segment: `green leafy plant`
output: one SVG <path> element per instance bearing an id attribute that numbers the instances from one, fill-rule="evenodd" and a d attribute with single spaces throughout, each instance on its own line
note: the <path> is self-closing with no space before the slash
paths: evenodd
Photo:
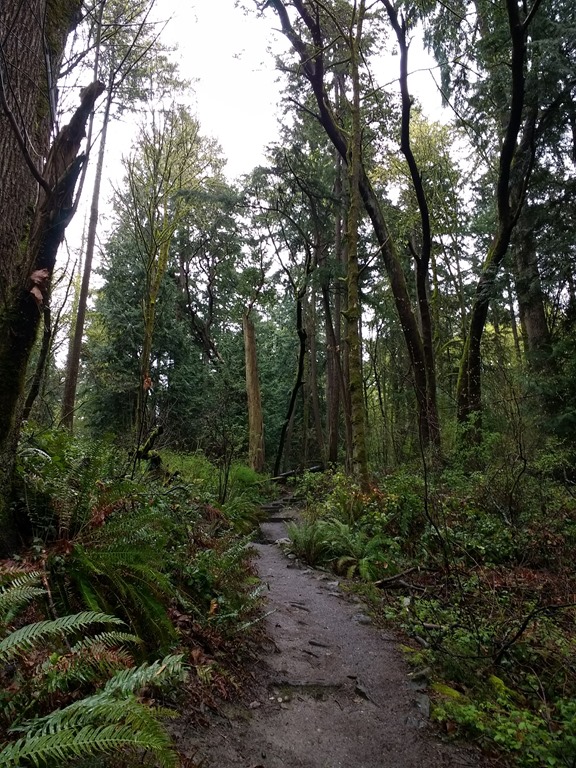
<path id="1" fill-rule="evenodd" d="M 291 541 L 290 546 L 291 551 L 310 565 L 330 565 L 336 572 L 349 578 L 357 576 L 366 581 L 376 580 L 384 574 L 394 572 L 397 553 L 397 547 L 393 541 L 381 536 L 374 536 L 336 519 L 321 520 L 300 524 L 290 524 L 287 529 Z"/>
<path id="2" fill-rule="evenodd" d="M 351 526 L 338 520 L 326 520 L 318 523 L 328 547 L 328 551 L 335 571 L 349 578 L 357 576 L 366 581 L 376 580 L 386 573 L 395 573 L 396 544 L 383 536 L 371 535 L 362 530 L 355 529 Z"/>
<path id="3" fill-rule="evenodd" d="M 5 584 L 0 588 L 0 662 L 10 662 L 2 674 L 11 676 L 9 691 L 5 693 L 0 721 L 4 736 L 0 749 L 0 766 L 18 766 L 25 764 L 50 767 L 75 762 L 81 765 L 82 761 L 97 755 L 106 756 L 116 752 L 138 754 L 141 761 L 151 754 L 155 763 L 170 768 L 177 765 L 177 759 L 161 720 L 169 712 L 160 708 L 152 708 L 139 699 L 139 692 L 151 686 L 157 687 L 183 678 L 182 656 L 170 656 L 160 661 L 133 668 L 131 657 L 122 647 L 139 642 L 135 636 L 115 630 L 124 623 L 116 617 L 89 611 L 26 624 L 12 630 L 7 622 L 13 619 L 17 607 L 23 607 L 43 594 L 44 590 L 36 585 L 42 575 L 38 572 L 16 572 L 4 577 Z M 83 689 L 86 695 L 43 716 L 42 711 L 56 701 L 61 704 L 73 688 L 75 699 Z M 90 694 L 87 690 L 103 683 L 103 689 Z M 93 627 L 110 627 L 94 634 Z"/>
<path id="4" fill-rule="evenodd" d="M 519 704 L 512 693 L 496 677 L 497 685 L 485 694 L 483 699 L 474 701 L 443 686 L 437 686 L 441 696 L 436 698 L 433 710 L 433 717 L 437 722 L 454 724 L 467 738 L 473 737 L 486 747 L 494 743 L 523 768 L 541 768 L 546 765 L 555 768 L 567 768 L 572 765 L 576 749 L 576 703 L 559 701 L 556 705 L 551 702 L 539 712 L 532 712 Z"/>
<path id="5" fill-rule="evenodd" d="M 329 546 L 324 533 L 318 521 L 306 522 L 299 525 L 295 523 L 290 523 L 287 527 L 287 532 L 291 541 L 290 548 L 293 553 L 302 560 L 313 566 L 325 565 L 329 559 Z"/>
<path id="6" fill-rule="evenodd" d="M 216 626 L 223 635 L 235 634 L 240 626 L 249 624 L 259 603 L 260 591 L 257 578 L 249 574 L 248 563 L 251 553 L 249 537 L 222 536 L 211 540 L 212 546 L 188 550 L 187 561 L 182 567 L 181 579 L 186 586 L 186 606 L 201 621 L 211 626 Z"/>
<path id="7" fill-rule="evenodd" d="M 73 606 L 78 596 L 83 604 L 91 608 L 116 613 L 126 619 L 138 634 L 147 638 L 147 644 L 166 648 L 175 641 L 175 632 L 168 615 L 168 609 L 175 590 L 165 571 L 169 524 L 155 508 L 151 508 L 141 502 L 138 506 L 117 511 L 104 525 L 96 527 L 70 543 L 67 554 L 54 553 L 48 560 L 55 584 L 65 606 Z"/>

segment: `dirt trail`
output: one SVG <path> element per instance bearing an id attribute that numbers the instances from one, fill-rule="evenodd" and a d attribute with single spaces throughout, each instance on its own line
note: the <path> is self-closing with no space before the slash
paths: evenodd
<path id="1" fill-rule="evenodd" d="M 396 646 L 397 638 L 372 626 L 361 604 L 341 591 L 334 576 L 303 567 L 287 558 L 274 542 L 286 536 L 285 520 L 294 514 L 280 505 L 268 505 L 269 521 L 262 525 L 262 543 L 255 545 L 259 555 L 257 566 L 261 578 L 268 586 L 268 630 L 271 646 L 263 652 L 256 670 L 258 688 L 246 705 L 230 707 L 223 717 L 214 717 L 208 730 L 190 739 L 196 765 L 206 768 L 353 768 L 480 767 L 479 756 L 441 743 L 426 731 L 429 700 L 419 684 L 412 680 Z"/>

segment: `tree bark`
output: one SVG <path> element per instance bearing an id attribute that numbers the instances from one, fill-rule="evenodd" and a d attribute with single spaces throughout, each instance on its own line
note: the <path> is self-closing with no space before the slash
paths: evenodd
<path id="1" fill-rule="evenodd" d="M 318 377 L 317 348 L 316 335 L 317 337 L 317 324 L 316 297 L 312 288 L 312 296 L 307 315 L 308 321 L 309 357 L 310 362 L 309 367 L 309 376 L 310 394 L 316 441 L 319 459 L 322 463 L 326 463 L 326 449 L 323 431 L 319 396 Z"/>
<path id="2" fill-rule="evenodd" d="M 338 460 L 339 442 L 341 362 L 340 349 L 340 292 L 338 286 L 335 286 L 334 299 L 334 313 L 332 313 L 330 293 L 330 274 L 325 262 L 324 256 L 323 267 L 320 271 L 321 277 L 321 287 L 324 312 L 326 344 L 326 390 L 327 412 L 327 458 L 328 464 L 336 464 Z M 336 174 L 334 192 L 338 207 L 336 217 L 334 239 L 334 262 L 338 263 L 341 257 L 342 243 L 341 201 L 342 197 L 342 160 L 338 152 L 335 152 Z"/>
<path id="3" fill-rule="evenodd" d="M 102 89 L 98 83 L 81 92 L 81 105 L 68 125 L 57 136 L 49 154 L 48 149 L 57 98 L 56 80 L 68 34 L 78 21 L 81 4 L 80 0 L 28 0 L 25 4 L 5 1 L 0 4 L 0 178 L 0 211 L 0 367 L 4 376 L 0 399 L 0 522 L 4 542 L 0 546 L 4 553 L 14 545 L 15 530 L 7 512 L 15 450 L 19 433 L 21 413 L 20 406 L 29 356 L 49 293 L 57 250 L 74 210 L 73 199 L 74 189 L 84 158 L 77 156 L 89 112 Z"/>
<path id="4" fill-rule="evenodd" d="M 55 104 L 56 84 L 47 72 L 55 77 L 58 72 L 67 35 L 76 22 L 81 5 L 80 0 L 63 1 L 58 8 L 52 7 L 48 0 L 28 0 L 25 4 L 4 0 L 0 5 L 0 208 L 2 212 L 0 219 L 0 367 L 3 379 L 0 391 L 0 528 L 2 532 L 0 551 L 5 553 L 15 542 L 14 529 L 8 513 L 8 504 L 14 460 L 20 425 L 19 404 L 23 389 L 27 354 L 12 356 L 13 346 L 17 345 L 21 327 L 29 321 L 22 307 L 23 297 L 27 296 L 35 256 L 29 252 L 28 242 L 40 191 L 41 173 L 48 151 Z M 36 308 L 32 322 L 39 323 L 41 312 Z M 45 195 L 48 188 L 45 182 L 42 190 Z"/>
<path id="5" fill-rule="evenodd" d="M 22 420 L 24 421 L 28 419 L 35 401 L 40 391 L 45 369 L 51 346 L 52 333 L 50 308 L 45 306 L 43 310 L 43 323 L 44 327 L 42 337 L 42 343 L 36 367 L 30 388 L 26 398 L 22 412 Z"/>
<path id="6" fill-rule="evenodd" d="M 297 333 L 299 340 L 299 351 L 296 377 L 290 399 L 287 414 L 284 422 L 282 426 L 274 468 L 274 476 L 279 475 L 289 425 L 292 423 L 298 394 L 303 384 L 304 365 L 306 352 L 306 341 L 307 337 L 303 319 L 303 295 L 299 294 L 296 298 L 296 321 Z"/>
<path id="7" fill-rule="evenodd" d="M 535 369 L 545 369 L 550 353 L 550 333 L 546 316 L 535 245 L 533 234 L 529 225 L 530 216 L 527 212 L 521 216 L 517 230 L 513 250 L 515 258 L 516 276 L 515 281 L 519 312 L 528 362 Z"/>
<path id="8" fill-rule="evenodd" d="M 348 150 L 349 191 L 350 199 L 347 220 L 346 242 L 347 246 L 347 307 L 346 311 L 349 382 L 352 435 L 352 469 L 363 488 L 368 486 L 368 470 L 366 444 L 366 417 L 364 407 L 361 338 L 360 337 L 361 315 L 359 280 L 358 245 L 361 200 L 359 186 L 362 150 L 362 140 L 360 114 L 360 42 L 365 10 L 365 1 L 361 0 L 355 21 L 355 32 L 350 41 L 352 89 L 352 102 L 350 106 L 352 117 L 352 126 Z"/>
<path id="9" fill-rule="evenodd" d="M 257 351 L 254 325 L 248 309 L 243 315 L 243 329 L 245 356 L 246 385 L 249 429 L 249 465 L 257 472 L 263 472 L 265 461 L 264 435 L 260 385 L 257 357 Z"/>

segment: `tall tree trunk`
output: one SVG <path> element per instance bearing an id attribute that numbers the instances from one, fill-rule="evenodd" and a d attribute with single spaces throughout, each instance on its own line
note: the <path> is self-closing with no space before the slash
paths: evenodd
<path id="1" fill-rule="evenodd" d="M 296 376 L 290 399 L 286 417 L 281 429 L 278 448 L 274 468 L 274 475 L 278 476 L 280 472 L 282 459 L 289 426 L 292 423 L 298 394 L 303 384 L 304 367 L 306 351 L 306 341 L 307 337 L 303 319 L 303 294 L 301 293 L 296 296 L 296 321 L 297 333 L 299 341 L 299 350 Z"/>
<path id="2" fill-rule="evenodd" d="M 544 369 L 550 353 L 550 334 L 544 304 L 544 298 L 541 286 L 537 255 L 533 235 L 529 224 L 530 214 L 527 210 L 521 217 L 516 232 L 515 242 L 513 248 L 515 259 L 515 283 L 522 330 L 525 336 L 524 340 L 529 364 L 536 369 Z"/>
<path id="3" fill-rule="evenodd" d="M 365 168 L 361 160 L 358 183 L 364 207 L 371 221 L 390 284 L 411 364 L 420 423 L 423 428 L 423 437 L 437 433 L 434 425 L 429 425 L 431 410 L 431 398 L 428 394 L 427 360 L 421 333 L 412 305 L 402 265 L 392 238 L 381 206 Z M 314 47 L 308 46 L 298 34 L 292 24 L 284 3 L 279 0 L 269 0 L 279 16 L 283 32 L 292 44 L 299 57 L 303 73 L 310 83 L 317 103 L 319 120 L 330 140 L 344 161 L 348 163 L 348 144 L 345 130 L 338 124 L 325 87 L 324 53 L 325 48 L 322 29 L 317 18 L 306 9 L 303 0 L 293 0 L 293 5 L 308 28 L 314 42 Z"/>
<path id="4" fill-rule="evenodd" d="M 507 252 L 515 225 L 521 212 L 534 158 L 534 137 L 538 106 L 532 104 L 525 115 L 526 77 L 526 40 L 532 15 L 522 22 L 520 9 L 515 0 L 506 0 L 510 36 L 512 45 L 511 62 L 511 102 L 500 153 L 496 197 L 498 212 L 498 226 L 477 284 L 475 297 L 469 320 L 468 331 L 462 356 L 457 388 L 458 417 L 461 422 L 473 421 L 474 438 L 479 439 L 481 423 L 482 404 L 481 381 L 481 342 L 486 323 L 489 305 L 494 293 L 498 271 Z"/>
<path id="5" fill-rule="evenodd" d="M 143 298 L 143 313 L 144 327 L 142 351 L 140 358 L 140 381 L 138 391 L 138 401 L 136 417 L 135 434 L 138 447 L 141 443 L 148 425 L 147 421 L 147 407 L 149 396 L 152 390 L 151 365 L 151 360 L 156 320 L 157 303 L 163 278 L 167 270 L 170 248 L 170 241 L 168 237 L 158 237 L 152 246 L 152 252 L 148 254 L 146 294 Z M 159 231 L 166 232 L 169 227 L 169 214 L 167 201 L 162 200 L 163 209 L 161 215 L 162 225 Z"/>
<path id="6" fill-rule="evenodd" d="M 82 343 L 84 332 L 86 314 L 99 214 L 99 202 L 103 169 L 106 147 L 107 133 L 113 94 L 112 84 L 110 82 L 106 100 L 92 197 L 86 244 L 86 250 L 82 280 L 78 299 L 77 310 L 73 331 L 71 335 L 67 363 L 61 414 L 62 424 L 71 432 L 73 431 L 75 400 L 79 373 Z"/>
<path id="7" fill-rule="evenodd" d="M 35 401 L 39 394 L 51 347 L 52 336 L 51 315 L 50 306 L 44 306 L 43 311 L 43 330 L 41 348 L 39 353 L 33 378 L 24 405 L 22 412 L 22 420 L 24 421 L 28 419 Z"/>
<path id="8" fill-rule="evenodd" d="M 514 298 L 509 275 L 507 281 L 508 307 L 512 334 L 517 361 L 521 366 L 522 362 L 522 351 L 520 341 L 520 335 L 518 331 L 518 326 L 514 303 Z"/>
<path id="9" fill-rule="evenodd" d="M 352 116 L 352 127 L 348 151 L 349 191 L 350 199 L 347 220 L 346 242 L 347 246 L 347 305 L 346 312 L 350 407 L 352 431 L 352 471 L 364 488 L 368 485 L 368 471 L 366 445 L 366 421 L 363 392 L 362 354 L 360 337 L 361 311 L 359 283 L 358 245 L 361 201 L 359 187 L 361 156 L 360 85 L 359 65 L 361 33 L 365 10 L 365 0 L 360 0 L 355 21 L 355 34 L 350 41 L 352 87 L 353 99 L 350 107 Z"/>
<path id="10" fill-rule="evenodd" d="M 320 460 L 324 464 L 326 460 L 326 448 L 323 431 L 319 396 L 318 375 L 317 348 L 317 324 L 316 297 L 312 288 L 312 299 L 307 312 L 308 324 L 309 354 L 309 383 L 315 434 L 318 453 Z"/>
<path id="11" fill-rule="evenodd" d="M 77 22 L 81 4 L 79 0 L 63 0 L 57 4 L 42 0 L 30 0 L 25 3 L 4 2 L 0 4 L 0 163 L 0 210 L 0 364 L 3 380 L 0 396 L 0 522 L 4 542 L 0 547 L 5 553 L 14 543 L 14 527 L 7 512 L 15 450 L 20 428 L 20 406 L 30 354 L 48 297 L 57 251 L 74 211 L 73 198 L 76 182 L 85 158 L 77 157 L 89 112 L 102 89 L 100 83 L 83 90 L 81 104 L 68 125 L 61 130 L 48 153 L 50 133 L 56 105 L 56 80 L 66 39 L 70 30 Z"/>
<path id="12" fill-rule="evenodd" d="M 250 316 L 250 310 L 246 310 L 243 314 L 243 330 L 245 357 L 246 385 L 249 429 L 249 464 L 256 472 L 264 472 L 265 456 L 263 420 L 259 374 L 258 369 L 255 331 L 253 322 Z"/>
<path id="13" fill-rule="evenodd" d="M 400 49 L 400 85 L 402 106 L 401 127 L 401 149 L 407 162 L 418 205 L 421 227 L 421 241 L 419 253 L 414 243 L 410 243 L 410 248 L 416 264 L 416 287 L 422 344 L 422 350 L 425 384 L 425 390 L 416 396 L 421 403 L 419 423 L 420 438 L 424 447 L 431 445 L 440 450 L 440 428 L 437 404 L 433 322 L 428 293 L 429 267 L 432 248 L 432 235 L 428 204 L 421 173 L 411 147 L 410 125 L 412 102 L 408 89 L 408 56 L 407 25 L 405 18 L 400 16 L 390 0 L 383 0 Z"/>
<path id="14" fill-rule="evenodd" d="M 8 505 L 15 454 L 20 425 L 19 403 L 22 396 L 29 351 L 17 349 L 25 327 L 31 323 L 32 327 L 23 334 L 34 338 L 42 313 L 30 296 L 31 281 L 36 255 L 30 251 L 29 241 L 40 194 L 45 196 L 50 187 L 41 176 L 43 160 L 48 154 L 50 135 L 56 99 L 56 78 L 68 32 L 76 24 L 81 5 L 80 0 L 69 0 L 56 6 L 45 0 L 29 0 L 24 3 L 3 1 L 0 5 L 0 207 L 2 213 L 0 220 L 0 369 L 2 373 L 2 386 L 0 390 L 0 529 L 2 533 L 0 552 L 5 553 L 15 542 L 14 528 L 9 516 Z"/>
<path id="15" fill-rule="evenodd" d="M 330 294 L 330 274 L 326 266 L 324 257 L 324 268 L 320 270 L 322 298 L 324 312 L 326 344 L 326 372 L 327 432 L 328 436 L 327 449 L 327 460 L 329 464 L 334 464 L 338 461 L 340 408 L 340 367 L 341 363 L 340 348 L 340 295 L 339 288 L 335 287 L 334 304 L 334 312 L 332 314 Z M 334 259 L 335 263 L 339 263 L 342 246 L 342 230 L 341 211 L 342 185 L 342 161 L 339 154 L 335 151 L 336 171 L 336 178 L 334 191 L 335 197 L 338 202 L 337 214 L 335 218 L 335 230 Z"/>
<path id="16" fill-rule="evenodd" d="M 65 293 L 54 317 L 50 307 L 44 306 L 44 328 L 41 347 L 38 357 L 34 374 L 25 402 L 21 418 L 27 421 L 37 398 L 40 394 L 42 400 L 45 396 L 48 378 L 47 373 L 52 358 L 53 340 L 58 335 L 62 313 L 67 306 L 71 288 L 75 279 L 74 270 L 69 279 Z"/>

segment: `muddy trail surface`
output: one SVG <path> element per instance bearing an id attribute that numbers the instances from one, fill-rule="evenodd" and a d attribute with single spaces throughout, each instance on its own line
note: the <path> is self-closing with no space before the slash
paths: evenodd
<path id="1" fill-rule="evenodd" d="M 479 768 L 483 763 L 476 753 L 441 743 L 428 729 L 429 704 L 424 683 L 411 677 L 397 648 L 398 638 L 373 626 L 358 599 L 341 591 L 335 576 L 308 568 L 287 558 L 276 542 L 286 536 L 285 523 L 298 513 L 280 502 L 267 505 L 268 521 L 262 524 L 261 542 L 256 545 L 258 575 L 267 586 L 267 627 L 269 643 L 263 648 L 254 672 L 257 683 L 244 703 L 225 706 L 220 715 L 212 715 L 207 729 L 187 734 L 186 752 L 192 757 L 192 765 L 204 768 L 367 768 L 420 768 L 424 767 Z"/>

